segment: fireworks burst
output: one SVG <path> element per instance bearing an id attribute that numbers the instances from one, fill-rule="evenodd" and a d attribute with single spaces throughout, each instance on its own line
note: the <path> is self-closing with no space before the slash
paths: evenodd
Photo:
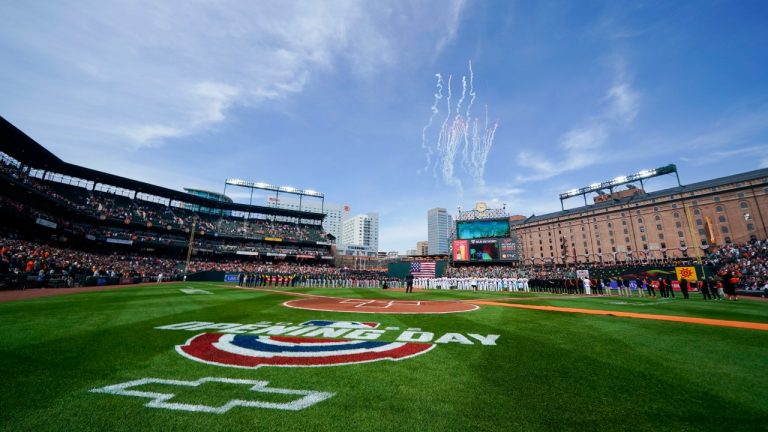
<path id="1" fill-rule="evenodd" d="M 463 194 L 463 184 L 456 171 L 456 157 L 461 149 L 461 168 L 478 184 L 484 184 L 484 171 L 488 156 L 494 140 L 499 121 L 489 123 L 487 105 L 485 109 L 485 119 L 482 127 L 480 118 L 472 118 L 471 109 L 476 97 L 474 86 L 474 74 L 470 60 L 469 65 L 469 80 L 466 75 L 461 77 L 461 95 L 453 108 L 452 103 L 452 75 L 448 76 L 445 102 L 446 114 L 440 127 L 435 141 L 430 140 L 429 132 L 437 115 L 443 98 L 444 82 L 441 74 L 436 74 L 437 82 L 431 116 L 422 131 L 422 146 L 426 154 L 427 172 L 431 167 L 435 177 L 441 179 L 445 184 L 455 187 L 459 195 Z M 469 100 L 465 113 L 461 110 L 467 94 L 468 89 Z"/>

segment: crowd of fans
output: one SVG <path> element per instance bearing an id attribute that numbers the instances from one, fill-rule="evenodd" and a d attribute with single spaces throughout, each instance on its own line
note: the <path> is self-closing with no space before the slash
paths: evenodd
<path id="1" fill-rule="evenodd" d="M 108 277 L 121 279 L 136 277 L 137 281 L 182 280 L 184 273 L 185 262 L 177 258 L 159 257 L 136 253 L 102 253 L 86 252 L 57 244 L 21 239 L 17 234 L 6 234 L 0 237 L 0 275 L 14 275 L 23 277 L 13 279 L 27 285 L 46 286 L 46 282 L 53 280 L 61 282 L 63 286 L 73 286 L 86 284 L 88 278 Z M 220 271 L 240 274 L 265 281 L 263 285 L 349 286 L 374 287 L 387 280 L 385 272 L 370 270 L 357 270 L 338 268 L 329 265 L 276 261 L 272 263 L 243 259 L 224 258 L 219 260 L 192 257 L 187 274 L 205 271 Z"/>
<path id="2" fill-rule="evenodd" d="M 53 279 L 66 281 L 67 286 L 82 284 L 87 277 L 104 277 L 127 278 L 134 277 L 155 279 L 162 274 L 168 279 L 180 275 L 183 270 L 183 263 L 177 260 L 134 254 L 101 254 L 85 252 L 65 247 L 56 246 L 5 236 L 0 239 L 0 274 L 22 275 L 28 278 L 35 278 L 40 286 L 45 281 Z"/>
<path id="3" fill-rule="evenodd" d="M 52 200 L 101 220 L 118 220 L 121 227 L 75 222 L 68 218 L 59 217 L 5 197 L 0 197 L 0 207 L 23 214 L 40 223 L 53 224 L 66 235 L 72 234 L 91 240 L 138 243 L 184 247 L 191 229 L 201 233 L 192 245 L 199 252 L 232 256 L 236 254 L 272 257 L 277 261 L 288 256 L 310 260 L 328 256 L 328 248 L 310 243 L 323 242 L 325 236 L 320 226 L 284 222 L 262 218 L 234 217 L 221 211 L 217 216 L 204 211 L 196 212 L 179 205 L 170 205 L 122 195 L 117 191 L 105 192 L 31 176 L 8 161 L 1 160 L 0 174 L 10 180 L 32 188 Z M 162 274 L 167 278 L 179 277 L 183 271 L 183 264 L 177 260 L 127 254 L 93 254 L 50 245 L 46 246 L 19 239 L 3 238 L 1 273 L 22 273 L 39 277 L 57 274 L 69 278 L 76 276 L 100 276 L 152 278 Z M 189 272 L 201 270 L 219 270 L 250 275 L 291 275 L 291 282 L 309 280 L 335 284 L 339 281 L 368 280 L 371 284 L 384 280 L 381 272 L 354 275 L 348 271 L 326 266 L 284 262 L 273 265 L 256 264 L 246 259 L 212 260 L 194 259 Z M 747 243 L 722 245 L 703 260 L 719 276 L 730 275 L 742 290 L 768 290 L 768 240 L 754 240 Z M 576 268 L 563 266 L 523 266 L 478 265 L 474 266 L 448 266 L 443 277 L 462 280 L 477 279 L 493 280 L 520 279 L 557 281 L 575 278 Z M 601 270 L 644 264 L 640 263 L 601 263 L 579 265 L 580 269 Z M 658 264 L 692 265 L 689 259 Z M 281 239 L 285 241 L 268 242 L 265 238 Z"/>
<path id="4" fill-rule="evenodd" d="M 130 227 L 120 227 L 98 226 L 82 222 L 72 223 L 67 218 L 53 216 L 24 204 L 0 196 L 0 210 L 6 209 L 22 215 L 33 221 L 41 219 L 54 224 L 65 234 L 95 240 L 110 242 L 115 240 L 135 243 L 143 243 L 149 246 L 173 246 L 185 248 L 188 243 L 188 236 L 177 232 L 154 232 L 147 230 L 137 230 Z M 230 240 L 226 237 L 210 237 L 197 236 L 192 246 L 199 251 L 224 254 L 229 253 L 233 254 L 238 253 L 278 254 L 297 256 L 304 258 L 318 258 L 328 254 L 328 248 L 323 246 L 301 245 L 293 245 L 282 242 L 271 243 L 260 241 L 249 241 L 248 239 Z"/>
<path id="5" fill-rule="evenodd" d="M 750 290 L 760 290 L 768 288 L 768 240 L 755 240 L 747 243 L 734 245 L 725 245 L 721 247 L 708 257 L 707 261 L 724 274 L 728 271 L 739 279 L 739 284 L 743 289 Z"/>
<path id="6" fill-rule="evenodd" d="M 496 279 L 519 278 L 524 277 L 529 278 L 558 279 L 562 279 L 566 277 L 568 273 L 574 270 L 564 267 L 514 267 L 498 265 L 484 265 L 482 266 L 470 266 L 450 267 L 446 268 L 444 276 L 452 278 L 492 278 Z"/>
<path id="7" fill-rule="evenodd" d="M 166 280 L 179 280 L 183 277 L 185 262 L 178 258 L 160 257 L 137 253 L 105 253 L 85 252 L 57 243 L 26 240 L 13 232 L 0 236 L 0 275 L 20 275 L 25 280 L 34 280 L 38 286 L 45 286 L 45 281 L 54 280 L 65 281 L 66 286 L 82 285 L 91 277 L 136 278 L 142 281 L 153 281 L 159 278 Z M 381 286 L 385 281 L 392 287 L 400 285 L 402 281 L 387 277 L 384 271 L 338 268 L 325 264 L 276 260 L 268 262 L 246 258 L 231 258 L 215 259 L 195 257 L 190 261 L 189 274 L 204 271 L 219 271 L 240 274 L 240 284 L 250 286 L 349 286 L 372 287 Z M 525 288 L 537 291 L 568 292 L 580 290 L 574 268 L 529 268 L 498 266 L 478 266 L 448 267 L 440 281 L 453 280 L 464 282 L 470 287 L 475 284 L 500 289 L 525 282 Z M 745 244 L 723 246 L 712 253 L 705 261 L 715 269 L 720 281 L 726 275 L 733 278 L 739 288 L 746 290 L 768 290 L 768 241 L 755 241 Z M 423 285 L 434 287 L 440 280 Z"/>
<path id="8" fill-rule="evenodd" d="M 197 231 L 216 236 L 259 238 L 270 237 L 290 241 L 317 242 L 325 240 L 325 234 L 319 224 L 301 224 L 272 220 L 262 217 L 236 217 L 224 213 L 194 212 L 182 206 L 173 206 L 103 191 L 91 190 L 81 187 L 33 177 L 11 164 L 1 161 L 0 166 L 0 173 L 13 180 L 31 187 L 52 200 L 62 203 L 68 207 L 103 220 L 110 219 L 129 224 L 137 224 L 149 227 L 157 227 L 188 232 L 194 226 Z"/>
<path id="9" fill-rule="evenodd" d="M 739 289 L 750 291 L 768 291 L 768 240 L 754 240 L 743 244 L 726 244 L 716 249 L 708 256 L 702 260 L 702 264 L 710 268 L 714 271 L 716 278 L 722 279 L 726 275 L 731 275 Z M 525 278 L 529 279 L 554 281 L 574 279 L 576 275 L 576 267 L 549 267 L 545 266 L 517 267 L 494 265 L 471 265 L 469 266 L 448 267 L 445 272 L 444 277 L 457 279 L 491 279 L 496 280 Z M 598 270 L 621 269 L 633 265 L 624 263 L 612 263 L 595 265 L 585 264 L 578 269 Z M 667 265 L 686 266 L 695 264 L 691 259 L 663 262 Z"/>

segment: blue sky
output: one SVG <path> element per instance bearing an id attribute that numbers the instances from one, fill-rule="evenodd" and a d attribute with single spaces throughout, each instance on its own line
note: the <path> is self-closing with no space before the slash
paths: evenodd
<path id="1" fill-rule="evenodd" d="M 352 205 L 352 213 L 380 212 L 380 249 L 405 251 L 427 237 L 426 211 L 431 207 L 468 208 L 480 200 L 525 216 L 557 210 L 559 192 L 670 163 L 677 163 L 683 184 L 768 166 L 768 6 L 762 1 L 619 2 L 615 1 L 302 1 L 34 1 L 0 3 L 0 114 L 68 162 L 174 188 L 195 187 L 220 191 L 226 178 L 238 178 L 323 191 L 329 202 Z M 472 128 L 467 131 L 469 147 L 464 158 L 464 140 L 439 140 L 441 128 L 478 120 L 478 138 L 485 132 L 486 108 L 490 126 L 499 123 L 486 155 L 472 149 Z M 471 78 L 475 95 L 469 115 L 469 88 L 457 123 L 456 108 L 461 95 L 461 77 Z M 671 177 L 648 181 L 649 190 L 674 185 Z M 444 81 L 431 127 L 438 73 Z M 451 113 L 448 117 L 447 79 L 452 76 Z M 245 189 L 233 197 L 241 202 L 247 195 Z"/>

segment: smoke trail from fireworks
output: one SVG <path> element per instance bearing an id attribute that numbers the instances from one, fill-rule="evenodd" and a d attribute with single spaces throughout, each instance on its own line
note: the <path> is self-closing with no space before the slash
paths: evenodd
<path id="1" fill-rule="evenodd" d="M 470 101 L 467 107 L 466 117 L 469 122 L 471 119 L 471 109 L 477 93 L 474 92 L 474 75 L 471 60 L 468 63 L 470 74 Z M 470 147 L 468 134 L 469 130 L 469 126 L 465 129 L 463 150 L 462 159 L 462 164 L 465 169 L 468 169 L 468 163 L 469 157 L 468 153 Z"/>
<path id="2" fill-rule="evenodd" d="M 447 86 L 446 111 L 446 116 L 441 126 L 436 146 L 439 158 L 434 167 L 434 177 L 437 178 L 437 170 L 439 164 L 444 178 L 445 180 L 445 162 L 448 136 L 450 133 L 448 122 L 451 116 L 451 106 L 452 90 L 451 86 L 452 82 L 452 75 L 449 74 Z M 452 169 L 450 175 L 452 178 Z M 449 181 L 448 184 L 452 184 Z"/>
<path id="3" fill-rule="evenodd" d="M 474 90 L 474 74 L 473 72 L 471 60 L 468 62 L 470 74 L 470 96 L 471 98 L 467 108 L 466 115 L 467 118 L 470 118 L 470 111 L 476 96 L 476 94 Z"/>
<path id="4" fill-rule="evenodd" d="M 478 119 L 475 119 L 475 123 L 473 129 L 473 139 L 470 166 L 470 173 L 477 184 L 484 185 L 484 171 L 488 156 L 495 137 L 495 134 L 498 127 L 498 120 L 489 126 L 488 111 L 487 105 L 485 108 L 485 124 L 484 131 L 481 138 L 478 132 Z"/>
<path id="5" fill-rule="evenodd" d="M 432 113 L 427 124 L 424 127 L 422 131 L 422 147 L 426 152 L 427 162 L 425 167 L 422 171 L 427 171 L 430 165 L 433 152 L 431 148 L 427 144 L 427 131 L 432 125 L 434 119 L 439 112 L 438 105 L 443 96 L 442 94 L 443 84 L 442 77 L 440 73 L 436 74 L 437 81 L 436 85 L 437 89 L 434 95 L 434 102 L 431 109 Z"/>
<path id="6" fill-rule="evenodd" d="M 431 116 L 427 124 L 422 131 L 422 147 L 426 150 L 427 162 L 427 168 L 432 164 L 434 177 L 438 180 L 438 169 L 440 173 L 440 178 L 445 184 L 455 187 L 459 195 L 463 195 L 463 184 L 456 171 L 456 157 L 460 150 L 462 156 L 461 167 L 473 180 L 478 185 L 484 184 L 484 172 L 487 159 L 494 141 L 498 123 L 489 124 L 487 105 L 484 127 L 480 127 L 480 118 L 472 118 L 471 109 L 476 97 L 476 93 L 474 89 L 474 74 L 470 60 L 469 65 L 469 100 L 465 113 L 461 110 L 467 94 L 468 85 L 466 76 L 462 76 L 462 89 L 461 96 L 456 103 L 455 110 L 452 106 L 452 75 L 449 75 L 447 83 L 446 114 L 437 134 L 437 139 L 433 146 L 429 146 L 428 132 L 438 111 L 438 104 L 442 97 L 443 85 L 442 76 L 438 74 L 437 90 Z M 432 155 L 436 155 L 436 159 L 433 163 Z"/>

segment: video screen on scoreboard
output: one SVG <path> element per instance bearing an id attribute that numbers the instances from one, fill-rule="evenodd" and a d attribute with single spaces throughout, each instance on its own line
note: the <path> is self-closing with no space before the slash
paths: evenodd
<path id="1" fill-rule="evenodd" d="M 471 261 L 495 261 L 500 259 L 498 239 L 489 240 L 471 240 L 469 243 L 469 256 Z"/>
<path id="2" fill-rule="evenodd" d="M 509 237 L 510 228 L 509 227 L 509 221 L 505 219 L 503 220 L 485 220 L 463 221 L 457 222 L 457 235 L 458 239 L 465 240 L 484 238 L 488 238 Z"/>
<path id="3" fill-rule="evenodd" d="M 466 240 L 453 240 L 453 249 L 452 256 L 454 261 L 470 261 L 469 250 L 469 242 Z"/>

